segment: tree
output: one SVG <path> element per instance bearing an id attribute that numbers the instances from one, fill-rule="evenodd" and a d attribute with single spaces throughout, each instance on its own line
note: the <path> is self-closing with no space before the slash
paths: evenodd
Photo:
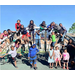
<path id="1" fill-rule="evenodd" d="M 69 32 L 71 33 L 75 33 L 75 23 L 73 23 L 71 27 L 70 29 L 69 27 Z"/>
<path id="2" fill-rule="evenodd" d="M 0 33 L 1 35 L 1 31 Z"/>

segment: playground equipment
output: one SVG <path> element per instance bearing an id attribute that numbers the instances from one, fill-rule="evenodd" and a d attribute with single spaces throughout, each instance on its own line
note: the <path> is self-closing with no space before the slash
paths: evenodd
<path id="1" fill-rule="evenodd" d="M 38 38 L 41 42 L 42 43 L 41 46 L 42 50 L 45 51 L 45 54 L 47 50 L 48 52 L 50 44 L 50 40 L 48 40 L 46 39 L 47 33 L 46 32 L 47 28 L 43 29 L 45 30 L 45 34 L 42 35 L 45 35 L 44 39 L 40 39 Z M 4 47 L 1 53 L 0 54 L 2 54 L 2 53 L 5 54 L 3 53 L 5 50 L 5 53 L 8 53 L 9 49 L 10 51 L 10 47 L 13 43 L 14 44 L 13 40 L 9 45 L 7 45 L 5 49 Z M 21 47 L 21 53 L 23 56 L 26 50 L 26 48 L 24 44 L 22 44 Z M 71 37 L 67 35 L 65 37 L 66 40 L 72 39 L 75 43 L 75 40 Z M 7 37 L 5 37 L 1 42 L 5 41 L 5 40 L 9 38 Z M 31 36 L 31 41 L 33 41 L 34 40 L 33 44 L 34 43 L 36 42 L 34 41 L 37 39 L 33 39 Z M 35 30 L 40 29 L 40 27 L 36 27 L 34 28 Z M 14 35 L 18 32 L 13 33 L 15 34 L 8 35 L 10 36 Z M 22 36 L 22 34 L 20 34 L 19 38 L 23 37 Z M 7 60 L 7 56 L 3 59 L 5 59 L 6 62 Z M 28 50 L 29 48 L 29 43 L 28 45 Z M 28 31 L 28 28 L 25 29 Z M 17 38 L 14 39 L 17 40 Z M 35 36 L 34 35 L 34 37 L 35 37 Z M 38 43 L 39 43 L 39 42 L 38 41 Z M 49 42 L 49 43 L 48 44 L 48 42 Z M 0 46 L 1 46 L 1 45 L 0 44 Z M 39 46 L 39 45 L 38 44 L 38 46 Z"/>

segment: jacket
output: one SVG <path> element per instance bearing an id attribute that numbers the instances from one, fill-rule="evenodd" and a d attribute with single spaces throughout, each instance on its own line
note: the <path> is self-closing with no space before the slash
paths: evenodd
<path id="1" fill-rule="evenodd" d="M 28 57 L 34 57 L 37 53 L 38 52 L 40 51 L 36 48 L 36 44 L 33 44 L 31 48 L 29 50 Z M 32 47 L 35 45 L 35 48 Z"/>

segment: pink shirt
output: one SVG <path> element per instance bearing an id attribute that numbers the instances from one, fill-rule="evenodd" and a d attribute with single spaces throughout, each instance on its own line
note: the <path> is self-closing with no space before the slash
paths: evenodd
<path id="1" fill-rule="evenodd" d="M 3 38 L 9 35 L 7 34 L 2 33 L 0 36 L 0 39 L 2 34 L 3 36 Z"/>
<path id="2" fill-rule="evenodd" d="M 69 60 L 70 57 L 68 52 L 66 53 L 63 52 L 62 57 L 63 55 L 63 60 Z"/>

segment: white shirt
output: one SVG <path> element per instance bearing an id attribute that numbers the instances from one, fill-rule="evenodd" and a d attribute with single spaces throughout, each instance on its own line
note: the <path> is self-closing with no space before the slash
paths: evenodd
<path id="1" fill-rule="evenodd" d="M 60 50 L 54 50 L 55 56 L 55 58 L 59 58 L 60 56 Z"/>
<path id="2" fill-rule="evenodd" d="M 16 57 L 17 53 L 16 48 L 15 46 L 14 50 L 9 51 L 8 54 L 11 54 L 12 57 Z"/>

